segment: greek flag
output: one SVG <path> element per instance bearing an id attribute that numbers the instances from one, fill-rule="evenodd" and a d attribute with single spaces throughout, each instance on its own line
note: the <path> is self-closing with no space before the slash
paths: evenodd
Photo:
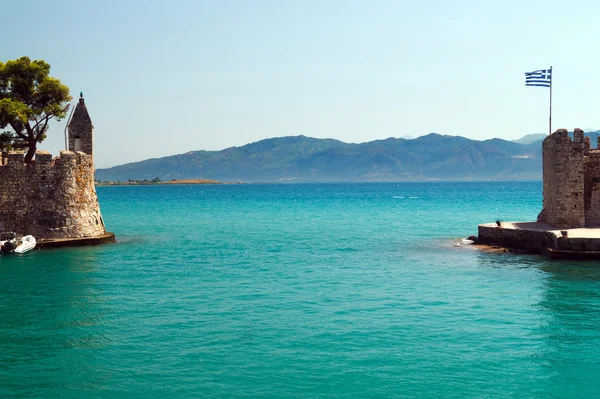
<path id="1" fill-rule="evenodd" d="M 526 81 L 526 86 L 532 86 L 551 87 L 552 69 L 545 69 L 543 70 L 538 70 L 531 72 L 525 73 Z"/>

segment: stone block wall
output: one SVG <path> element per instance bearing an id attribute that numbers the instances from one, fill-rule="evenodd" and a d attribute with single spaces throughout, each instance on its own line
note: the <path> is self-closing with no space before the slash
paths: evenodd
<path id="1" fill-rule="evenodd" d="M 559 129 L 543 141 L 543 209 L 539 216 L 538 221 L 550 224 L 561 228 L 572 227 L 583 227 L 586 223 L 584 199 L 584 180 L 585 156 L 589 151 L 589 140 L 585 140 L 582 129 L 575 129 L 573 141 L 569 136 L 566 129 Z"/>
<path id="2" fill-rule="evenodd" d="M 23 164 L 23 152 L 10 152 L 5 160 L 0 155 L 0 231 L 13 231 L 19 234 L 31 234 L 37 237 L 52 238 L 77 238 L 101 236 L 106 233 L 95 189 L 92 156 L 81 152 L 61 151 L 60 156 L 54 159 L 48 151 L 37 151 L 34 163 Z"/>
<path id="3" fill-rule="evenodd" d="M 586 226 L 600 226 L 600 150 L 591 150 L 585 159 L 584 176 L 585 187 L 584 192 L 584 200 L 585 212 Z"/>

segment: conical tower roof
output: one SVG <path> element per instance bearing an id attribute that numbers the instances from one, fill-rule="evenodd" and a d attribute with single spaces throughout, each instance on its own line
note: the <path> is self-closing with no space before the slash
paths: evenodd
<path id="1" fill-rule="evenodd" d="M 88 125 L 93 128 L 93 125 L 85 104 L 84 98 L 82 93 L 80 93 L 79 101 L 76 107 L 71 120 L 68 126 L 70 130 L 72 128 L 82 127 Z"/>

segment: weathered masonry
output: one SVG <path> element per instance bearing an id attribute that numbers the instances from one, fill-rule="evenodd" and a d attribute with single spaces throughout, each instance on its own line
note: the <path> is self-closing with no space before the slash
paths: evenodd
<path id="1" fill-rule="evenodd" d="M 600 149 L 590 149 L 590 137 L 584 137 L 584 132 L 580 129 L 575 129 L 573 141 L 565 129 L 560 129 L 545 139 L 543 143 L 543 209 L 538 218 L 538 222 L 545 223 L 561 228 L 568 228 L 600 226 Z"/>
<path id="2" fill-rule="evenodd" d="M 0 231 L 13 231 L 19 234 L 31 234 L 37 237 L 48 238 L 88 238 L 99 237 L 107 234 L 101 214 L 94 183 L 93 138 L 93 125 L 88 112 L 82 95 L 68 126 L 69 130 L 68 135 L 69 151 L 61 151 L 60 156 L 55 158 L 47 151 L 37 151 L 33 163 L 23 164 L 23 152 L 12 152 L 0 156 Z"/>
<path id="3" fill-rule="evenodd" d="M 571 140 L 566 129 L 560 129 L 545 138 L 542 145 L 543 159 L 543 208 L 536 222 L 499 222 L 479 225 L 478 234 L 478 242 L 484 244 L 502 246 L 537 253 L 543 253 L 553 257 L 591 259 L 600 259 L 600 141 L 597 149 L 591 149 L 589 137 L 585 137 L 582 129 L 575 129 Z"/>

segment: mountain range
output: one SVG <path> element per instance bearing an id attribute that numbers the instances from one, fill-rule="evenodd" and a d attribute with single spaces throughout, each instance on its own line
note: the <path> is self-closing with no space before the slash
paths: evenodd
<path id="1" fill-rule="evenodd" d="M 350 181 L 414 181 L 437 180 L 537 180 L 542 178 L 541 142 L 546 135 L 528 135 L 516 141 L 508 141 L 496 138 L 482 141 L 433 133 L 415 139 L 391 138 L 356 144 L 330 139 L 319 139 L 302 136 L 292 136 L 267 139 L 237 147 L 232 147 L 219 151 L 191 151 L 184 154 L 152 159 L 96 170 L 96 181 L 121 181 L 151 179 L 158 178 L 164 181 L 176 179 L 208 179 L 229 182 L 270 182 L 293 181 L 303 182 Z M 594 148 L 600 131 L 585 133 L 591 137 Z"/>

